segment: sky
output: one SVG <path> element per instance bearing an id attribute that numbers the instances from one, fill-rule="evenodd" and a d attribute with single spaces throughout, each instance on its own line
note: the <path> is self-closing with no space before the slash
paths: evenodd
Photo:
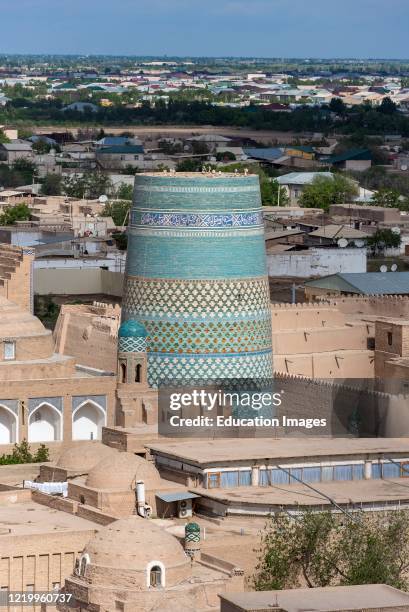
<path id="1" fill-rule="evenodd" d="M 409 26 L 409 0 L 0 0 L 0 53 L 33 53 L 203 56 L 300 57 L 409 58 L 408 30 Z"/>

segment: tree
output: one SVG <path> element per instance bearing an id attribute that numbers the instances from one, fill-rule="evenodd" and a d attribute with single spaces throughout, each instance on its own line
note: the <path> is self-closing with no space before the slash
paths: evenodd
<path id="1" fill-rule="evenodd" d="M 300 512 L 295 518 L 283 513 L 274 514 L 269 520 L 263 533 L 259 550 L 259 559 L 253 579 L 253 585 L 256 590 L 269 590 L 295 588 L 301 586 L 316 587 L 334 585 L 377 584 L 382 583 L 399 588 L 408 588 L 407 573 L 409 567 L 409 515 L 405 512 L 392 512 L 386 515 L 359 513 L 341 518 L 332 512 L 314 512 L 308 510 Z"/>
<path id="2" fill-rule="evenodd" d="M 373 235 L 369 237 L 367 241 L 367 245 L 371 248 L 374 253 L 382 252 L 386 249 L 391 248 L 398 248 L 401 243 L 401 238 L 400 234 L 394 232 L 392 229 L 387 228 L 385 229 L 378 229 Z"/>
<path id="3" fill-rule="evenodd" d="M 41 195 L 61 195 L 62 189 L 62 178 L 60 174 L 49 173 L 44 177 L 41 188 Z"/>
<path id="4" fill-rule="evenodd" d="M 44 139 L 39 138 L 39 139 L 34 142 L 32 146 L 32 149 L 38 154 L 45 154 L 49 153 L 51 149 L 51 145 Z"/>
<path id="5" fill-rule="evenodd" d="M 380 112 L 386 115 L 391 115 L 397 112 L 397 108 L 396 104 L 392 101 L 390 97 L 385 97 L 382 101 L 378 108 Z"/>
<path id="6" fill-rule="evenodd" d="M 10 141 L 9 139 L 1 128 L 0 129 L 0 144 L 2 144 L 9 143 Z"/>
<path id="7" fill-rule="evenodd" d="M 133 185 L 129 185 L 124 183 L 121 183 L 117 191 L 117 198 L 121 200 L 132 200 L 133 196 Z"/>
<path id="8" fill-rule="evenodd" d="M 21 203 L 14 206 L 10 206 L 5 208 L 3 214 L 0 215 L 0 225 L 14 225 L 17 221 L 26 220 L 30 220 L 30 210 L 25 203 Z"/>
<path id="9" fill-rule="evenodd" d="M 24 183 L 24 184 L 28 184 L 33 182 L 33 178 L 37 171 L 37 167 L 35 163 L 29 160 L 22 158 L 15 161 L 12 166 L 12 170 L 16 172 L 20 175 L 21 179 Z"/>
<path id="10" fill-rule="evenodd" d="M 112 184 L 108 176 L 100 171 L 88 174 L 67 176 L 62 183 L 62 189 L 67 196 L 77 198 L 86 198 L 95 199 L 111 191 L 112 189 Z"/>
<path id="11" fill-rule="evenodd" d="M 236 159 L 236 155 L 230 151 L 227 151 L 223 152 L 218 152 L 216 155 L 216 161 L 235 161 Z"/>
<path id="12" fill-rule="evenodd" d="M 118 227 L 125 225 L 129 214 L 130 209 L 132 205 L 132 201 L 128 200 L 116 200 L 118 201 L 113 201 L 106 204 L 103 211 L 101 215 L 105 217 L 112 217 L 115 224 Z"/>
<path id="13" fill-rule="evenodd" d="M 382 188 L 377 191 L 372 198 L 371 204 L 376 206 L 389 207 L 398 207 L 400 194 L 397 190 L 388 188 Z"/>
<path id="14" fill-rule="evenodd" d="M 332 98 L 329 104 L 329 109 L 333 112 L 339 115 L 344 115 L 346 112 L 347 108 L 345 104 L 342 100 L 341 98 Z"/>
<path id="15" fill-rule="evenodd" d="M 301 206 L 309 208 L 321 208 L 328 213 L 330 205 L 342 203 L 349 201 L 358 194 L 358 189 L 356 185 L 344 176 L 335 173 L 331 178 L 323 176 L 316 176 L 311 184 L 306 186 L 299 200 Z"/>

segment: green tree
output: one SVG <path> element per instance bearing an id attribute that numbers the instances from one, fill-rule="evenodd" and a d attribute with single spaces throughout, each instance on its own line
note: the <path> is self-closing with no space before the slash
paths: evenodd
<path id="1" fill-rule="evenodd" d="M 390 97 L 385 97 L 382 101 L 378 108 L 380 112 L 387 115 L 391 115 L 397 112 L 397 108 L 396 104 L 392 101 Z"/>
<path id="2" fill-rule="evenodd" d="M 62 178 L 60 174 L 48 173 L 44 178 L 42 182 L 41 189 L 41 195 L 61 195 L 62 189 Z"/>
<path id="3" fill-rule="evenodd" d="M 124 183 L 121 183 L 117 191 L 117 198 L 121 200 L 132 200 L 133 196 L 133 185 L 129 185 Z"/>
<path id="4" fill-rule="evenodd" d="M 371 204 L 376 206 L 389 207 L 398 207 L 400 194 L 397 190 L 389 188 L 382 188 L 377 191 L 372 198 Z"/>
<path id="5" fill-rule="evenodd" d="M 374 253 L 382 252 L 386 249 L 391 248 L 398 248 L 401 243 L 401 238 L 400 234 L 396 233 L 388 228 L 383 229 L 378 229 L 373 235 L 368 238 L 367 243 L 368 247 L 370 247 Z"/>
<path id="6" fill-rule="evenodd" d="M 2 129 L 0 129 L 0 144 L 2 144 L 9 143 L 10 141 L 9 139 L 6 135 Z"/>
<path id="7" fill-rule="evenodd" d="M 115 200 L 117 201 L 108 202 L 105 206 L 103 212 L 100 214 L 105 217 L 111 217 L 118 228 L 126 224 L 132 204 L 132 201 L 128 200 Z"/>
<path id="8" fill-rule="evenodd" d="M 112 189 L 112 184 L 108 176 L 101 172 L 96 172 L 92 173 L 67 176 L 62 183 L 62 189 L 65 194 L 70 197 L 95 199 L 110 192 Z"/>
<path id="9" fill-rule="evenodd" d="M 12 165 L 12 170 L 18 173 L 25 185 L 33 182 L 34 177 L 37 172 L 37 167 L 35 163 L 29 160 L 22 158 L 16 160 Z"/>
<path id="10" fill-rule="evenodd" d="M 33 143 L 32 148 L 37 154 L 41 155 L 49 153 L 51 149 L 51 145 L 44 139 L 40 138 Z"/>
<path id="11" fill-rule="evenodd" d="M 25 203 L 21 203 L 14 206 L 10 206 L 5 208 L 3 214 L 0 215 L 0 225 L 13 225 L 17 222 L 15 221 L 30 220 L 30 210 Z"/>
<path id="12" fill-rule="evenodd" d="M 343 115 L 347 112 L 347 108 L 345 104 L 342 100 L 341 98 L 332 98 L 329 104 L 329 109 L 339 115 Z"/>
<path id="13" fill-rule="evenodd" d="M 301 206 L 308 208 L 321 208 L 327 212 L 332 204 L 337 204 L 351 201 L 358 193 L 358 189 L 356 185 L 346 177 L 335 173 L 331 178 L 323 176 L 316 176 L 311 184 L 306 186 L 299 200 Z"/>
<path id="14" fill-rule="evenodd" d="M 343 516 L 341 521 L 339 516 L 329 511 L 323 512 L 313 512 L 306 510 L 293 517 L 283 513 L 275 514 L 270 518 L 262 535 L 258 562 L 252 584 L 256 590 L 272 590 L 302 586 L 315 587 L 334 585 L 375 584 L 383 583 L 399 588 L 408 588 L 407 573 L 409 566 L 409 515 L 405 512 L 392 512 L 386 515 L 357 513 L 353 516 Z"/>

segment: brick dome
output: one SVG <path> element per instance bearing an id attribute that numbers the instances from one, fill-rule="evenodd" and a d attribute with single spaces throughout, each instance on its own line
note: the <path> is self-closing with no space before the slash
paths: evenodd
<path id="1" fill-rule="evenodd" d="M 110 490 L 128 490 L 135 487 L 136 481 L 143 480 L 147 489 L 151 489 L 160 484 L 161 480 L 159 473 L 154 464 L 136 455 L 126 452 L 118 452 L 116 455 L 107 457 L 103 459 L 90 471 L 86 480 L 86 485 L 92 488 Z"/>
<path id="2" fill-rule="evenodd" d="M 97 583 L 103 580 L 105 586 L 126 580 L 128 589 L 139 582 L 142 588 L 146 586 L 146 570 L 152 562 L 163 564 L 166 569 L 166 585 L 170 586 L 187 578 L 190 574 L 190 561 L 181 545 L 176 538 L 159 527 L 151 520 L 143 519 L 137 516 L 131 516 L 112 523 L 100 530 L 85 548 L 84 553 L 88 554 L 92 570 L 86 574 L 88 579 L 91 583 Z"/>
<path id="3" fill-rule="evenodd" d="M 119 452 L 118 451 L 98 442 L 93 442 L 86 446 L 73 445 L 64 450 L 58 459 L 56 466 L 67 470 L 85 474 L 89 472 L 94 467 L 103 459 L 108 457 L 112 457 Z"/>

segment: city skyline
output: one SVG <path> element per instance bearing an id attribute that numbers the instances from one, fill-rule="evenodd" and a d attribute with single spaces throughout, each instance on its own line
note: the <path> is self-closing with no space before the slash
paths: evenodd
<path id="1" fill-rule="evenodd" d="M 391 0 L 387 5 L 379 0 L 361 0 L 359 5 L 351 0 L 345 0 L 341 9 L 332 1 L 317 0 L 307 4 L 301 0 L 294 0 L 290 6 L 283 0 L 255 0 L 250 3 L 239 0 L 210 0 L 205 7 L 194 0 L 151 0 L 123 1 L 116 3 L 106 0 L 81 3 L 77 0 L 66 6 L 46 0 L 24 0 L 17 4 L 8 0 L 1 0 L 2 34 L 0 53 L 45 54 L 87 54 L 216 57 L 301 57 L 406 59 L 406 27 L 409 17 L 409 6 L 402 0 Z"/>

